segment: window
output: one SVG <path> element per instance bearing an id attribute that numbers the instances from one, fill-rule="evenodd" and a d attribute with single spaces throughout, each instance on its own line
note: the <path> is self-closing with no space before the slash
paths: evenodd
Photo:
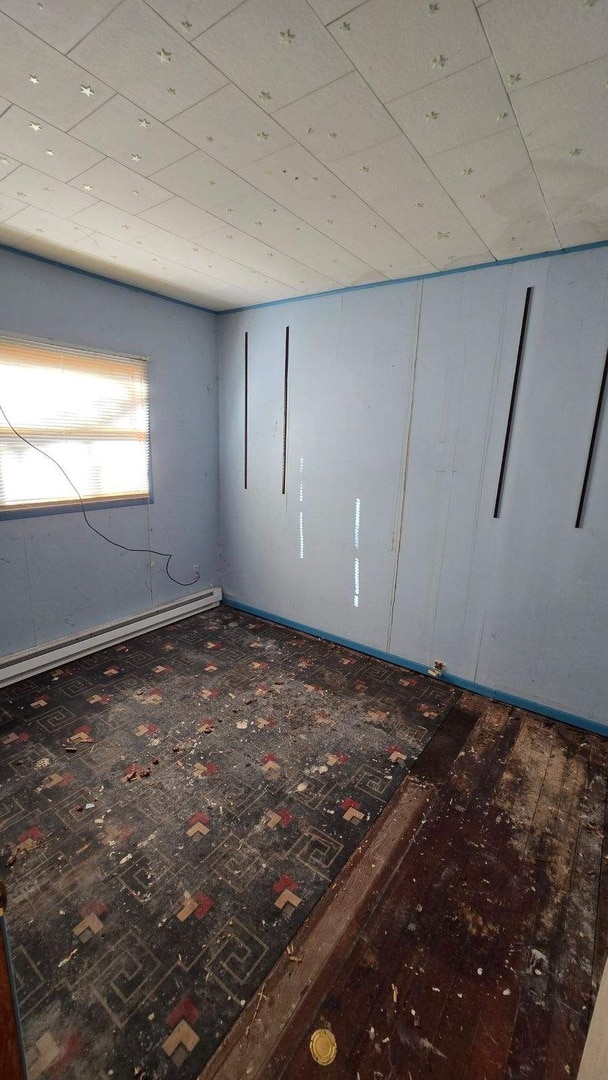
<path id="1" fill-rule="evenodd" d="M 121 357 L 0 337 L 0 512 L 81 506 L 75 491 L 58 467 L 36 450 L 35 446 L 59 463 L 88 507 L 116 502 L 149 499 L 149 430 L 147 361 L 140 358 Z"/>

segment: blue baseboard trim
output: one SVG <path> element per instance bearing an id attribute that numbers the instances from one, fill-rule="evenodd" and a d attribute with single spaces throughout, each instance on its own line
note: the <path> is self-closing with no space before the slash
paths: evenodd
<path id="1" fill-rule="evenodd" d="M 570 713 L 456 676 L 446 672 L 439 680 L 499 702 L 504 703 L 597 734 L 608 736 L 608 720 L 606 724 Z M 296 630 L 346 647 L 384 661 L 424 674 L 428 673 L 428 666 L 351 640 L 248 605 L 231 596 L 224 593 L 223 598 L 224 605 Z"/>

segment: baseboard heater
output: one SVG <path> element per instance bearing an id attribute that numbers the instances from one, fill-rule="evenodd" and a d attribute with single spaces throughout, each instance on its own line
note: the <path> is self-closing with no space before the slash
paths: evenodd
<path id="1" fill-rule="evenodd" d="M 153 609 L 142 612 L 119 621 L 97 627 L 73 637 L 63 639 L 29 650 L 9 655 L 0 661 L 0 687 L 31 677 L 42 672 L 65 664 L 80 657 L 121 642 L 218 606 L 222 599 L 222 590 L 218 587 L 212 587 L 202 592 L 190 595 L 184 599 L 170 602 Z"/>

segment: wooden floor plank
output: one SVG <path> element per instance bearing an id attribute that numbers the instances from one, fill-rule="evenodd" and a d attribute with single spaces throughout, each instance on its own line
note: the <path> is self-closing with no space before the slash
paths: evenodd
<path id="1" fill-rule="evenodd" d="M 364 845 L 295 938 L 299 964 L 282 959 L 203 1074 L 200 1080 L 309 1080 L 328 1075 L 340 1080 L 547 1080 L 576 1075 L 591 1009 L 608 949 L 608 873 L 607 820 L 608 740 L 467 694 L 433 739 Z M 309 1043 L 313 1030 L 327 1026 L 337 1041 L 337 1055 L 330 1072 L 312 1060 Z"/>

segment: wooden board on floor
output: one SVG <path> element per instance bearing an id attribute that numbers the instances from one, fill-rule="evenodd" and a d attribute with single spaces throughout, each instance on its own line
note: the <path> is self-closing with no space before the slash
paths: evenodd
<path id="1" fill-rule="evenodd" d="M 310 1080 L 327 1072 L 310 1057 L 310 1036 L 317 1027 L 332 1029 L 338 1052 L 330 1071 L 335 1080 L 369 1077 L 405 1080 L 496 1080 L 519 1075 L 546 1080 L 576 1075 L 597 987 L 599 966 L 606 962 L 608 911 L 605 835 L 608 740 L 467 694 L 415 764 L 395 798 L 295 939 L 293 959 L 282 958 L 201 1075 L 201 1080 Z M 601 1070 L 579 1080 L 608 1076 L 598 1034 L 585 1054 Z M 608 990 L 605 976 L 598 1004 L 608 1015 Z"/>

